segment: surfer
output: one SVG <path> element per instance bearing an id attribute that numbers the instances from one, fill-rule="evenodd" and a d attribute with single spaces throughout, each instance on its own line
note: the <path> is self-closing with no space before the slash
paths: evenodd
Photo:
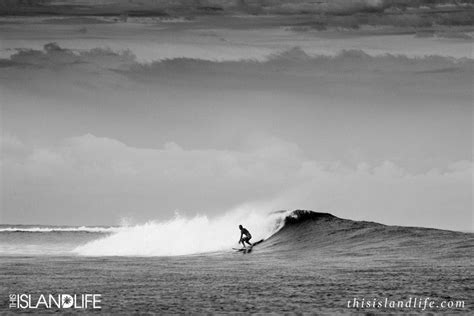
<path id="1" fill-rule="evenodd" d="M 251 244 L 249 241 L 252 237 L 249 231 L 246 229 L 241 225 L 239 225 L 239 228 L 241 232 L 239 243 L 240 244 L 241 242 L 243 246 L 245 249 L 245 243 L 246 243 L 251 246 L 252 246 L 252 242 Z M 245 237 L 242 236 L 246 235 L 245 236 Z"/>

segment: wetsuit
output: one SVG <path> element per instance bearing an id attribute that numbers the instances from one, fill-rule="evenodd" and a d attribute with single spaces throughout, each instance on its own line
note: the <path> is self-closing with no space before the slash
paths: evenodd
<path id="1" fill-rule="evenodd" d="M 250 240 L 252 237 L 248 230 L 244 228 L 241 228 L 241 236 L 240 241 L 245 247 L 245 243 L 252 245 L 250 242 Z M 242 236 L 246 235 L 245 236 L 245 237 Z"/>

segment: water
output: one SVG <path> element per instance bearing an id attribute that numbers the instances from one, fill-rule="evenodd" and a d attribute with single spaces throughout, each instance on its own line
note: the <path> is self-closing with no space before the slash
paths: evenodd
<path id="1" fill-rule="evenodd" d="M 8 293 L 27 293 L 35 295 L 61 293 L 100 293 L 102 297 L 102 312 L 111 313 L 149 312 L 164 313 L 190 313 L 251 312 L 263 313 L 300 312 L 345 313 L 358 311 L 371 312 L 418 312 L 422 309 L 397 308 L 393 309 L 348 309 L 347 302 L 355 298 L 401 300 L 430 297 L 435 300 L 465 300 L 465 308 L 452 309 L 448 312 L 472 312 L 472 252 L 474 244 L 472 234 L 429 229 L 386 226 L 374 223 L 344 220 L 320 213 L 296 213 L 292 219 L 288 217 L 282 228 L 247 255 L 229 250 L 200 254 L 177 256 L 83 256 L 78 251 L 60 255 L 6 254 L 4 247 L 1 258 L 0 311 L 8 310 Z M 61 247 L 74 244 L 69 235 L 74 234 L 83 246 L 98 238 L 107 238 L 124 232 L 82 232 L 50 232 L 46 233 L 0 232 L 0 244 L 4 245 L 6 240 L 21 239 L 23 244 L 32 235 L 40 235 L 43 243 L 48 239 L 58 243 L 58 239 L 65 239 Z M 435 308 L 424 312 L 445 312 L 448 310 Z"/>

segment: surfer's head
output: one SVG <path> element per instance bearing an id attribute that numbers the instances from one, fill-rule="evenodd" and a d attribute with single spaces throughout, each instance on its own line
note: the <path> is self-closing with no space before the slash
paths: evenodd
<path id="1" fill-rule="evenodd" d="M 243 226 L 241 225 L 239 225 L 239 229 L 241 229 L 242 231 Z"/>

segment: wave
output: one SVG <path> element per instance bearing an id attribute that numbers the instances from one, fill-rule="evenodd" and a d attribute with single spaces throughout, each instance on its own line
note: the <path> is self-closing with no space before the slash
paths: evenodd
<path id="1" fill-rule="evenodd" d="M 91 227 L 87 226 L 75 227 L 24 227 L 16 226 L 18 227 L 12 226 L 14 227 L 0 227 L 0 233 L 40 233 L 63 232 L 75 232 L 98 233 L 113 233 L 118 232 L 124 228 L 122 227 Z"/>
<path id="2" fill-rule="evenodd" d="M 253 249 L 252 255 L 282 255 L 298 257 L 305 256 L 349 257 L 354 258 L 368 256 L 372 256 L 378 260 L 390 260 L 394 258 L 459 258 L 463 260 L 470 260 L 470 254 L 474 252 L 474 234 L 419 227 L 390 226 L 372 222 L 343 219 L 331 214 L 302 210 L 273 212 L 268 214 L 251 210 L 237 210 L 215 218 L 200 215 L 191 218 L 178 215 L 167 221 L 158 222 L 154 221 L 142 225 L 118 227 L 62 227 L 54 226 L 0 225 L 0 255 L 62 255 L 97 256 L 173 256 L 212 253 L 229 255 L 238 244 L 239 232 L 238 227 L 240 223 L 252 233 L 252 241 L 265 240 Z"/>
<path id="3" fill-rule="evenodd" d="M 237 226 L 241 223 L 252 232 L 253 241 L 265 239 L 261 244 L 255 247 L 253 254 L 283 253 L 292 252 L 296 255 L 365 256 L 376 255 L 377 257 L 392 256 L 414 257 L 421 256 L 431 257 L 448 256 L 466 256 L 466 249 L 474 250 L 474 238 L 472 233 L 466 233 L 427 228 L 413 227 L 389 226 L 372 222 L 342 219 L 328 213 L 322 213 L 304 210 L 274 212 L 266 215 L 258 213 L 230 213 L 215 219 L 210 219 L 205 216 L 197 216 L 193 218 L 178 217 L 166 222 L 153 222 L 124 229 L 117 233 L 87 243 L 74 249 L 75 254 L 87 256 L 169 256 L 216 252 L 230 252 L 232 247 L 236 247 L 239 234 Z"/>
<path id="4" fill-rule="evenodd" d="M 417 227 L 391 226 L 373 222 L 342 219 L 328 213 L 321 213 L 304 210 L 296 210 L 287 216 L 282 227 L 262 244 L 260 251 L 268 253 L 297 252 L 301 255 L 307 254 L 312 255 L 316 254 L 334 256 L 340 255 L 347 256 L 375 256 L 379 258 L 396 256 L 410 258 L 429 257 L 433 258 L 454 256 L 468 258 L 474 247 L 474 234 L 429 228 Z"/>
<path id="5" fill-rule="evenodd" d="M 73 252 L 80 255 L 91 256 L 171 256 L 226 251 L 238 245 L 239 233 L 238 225 L 241 224 L 249 230 L 253 236 L 253 241 L 267 238 L 281 227 L 285 214 L 281 213 L 265 214 L 249 210 L 237 210 L 215 218 L 208 218 L 205 214 L 189 218 L 177 215 L 172 220 L 161 222 L 149 222 L 145 224 L 125 228 L 119 232 L 77 247 Z"/>

